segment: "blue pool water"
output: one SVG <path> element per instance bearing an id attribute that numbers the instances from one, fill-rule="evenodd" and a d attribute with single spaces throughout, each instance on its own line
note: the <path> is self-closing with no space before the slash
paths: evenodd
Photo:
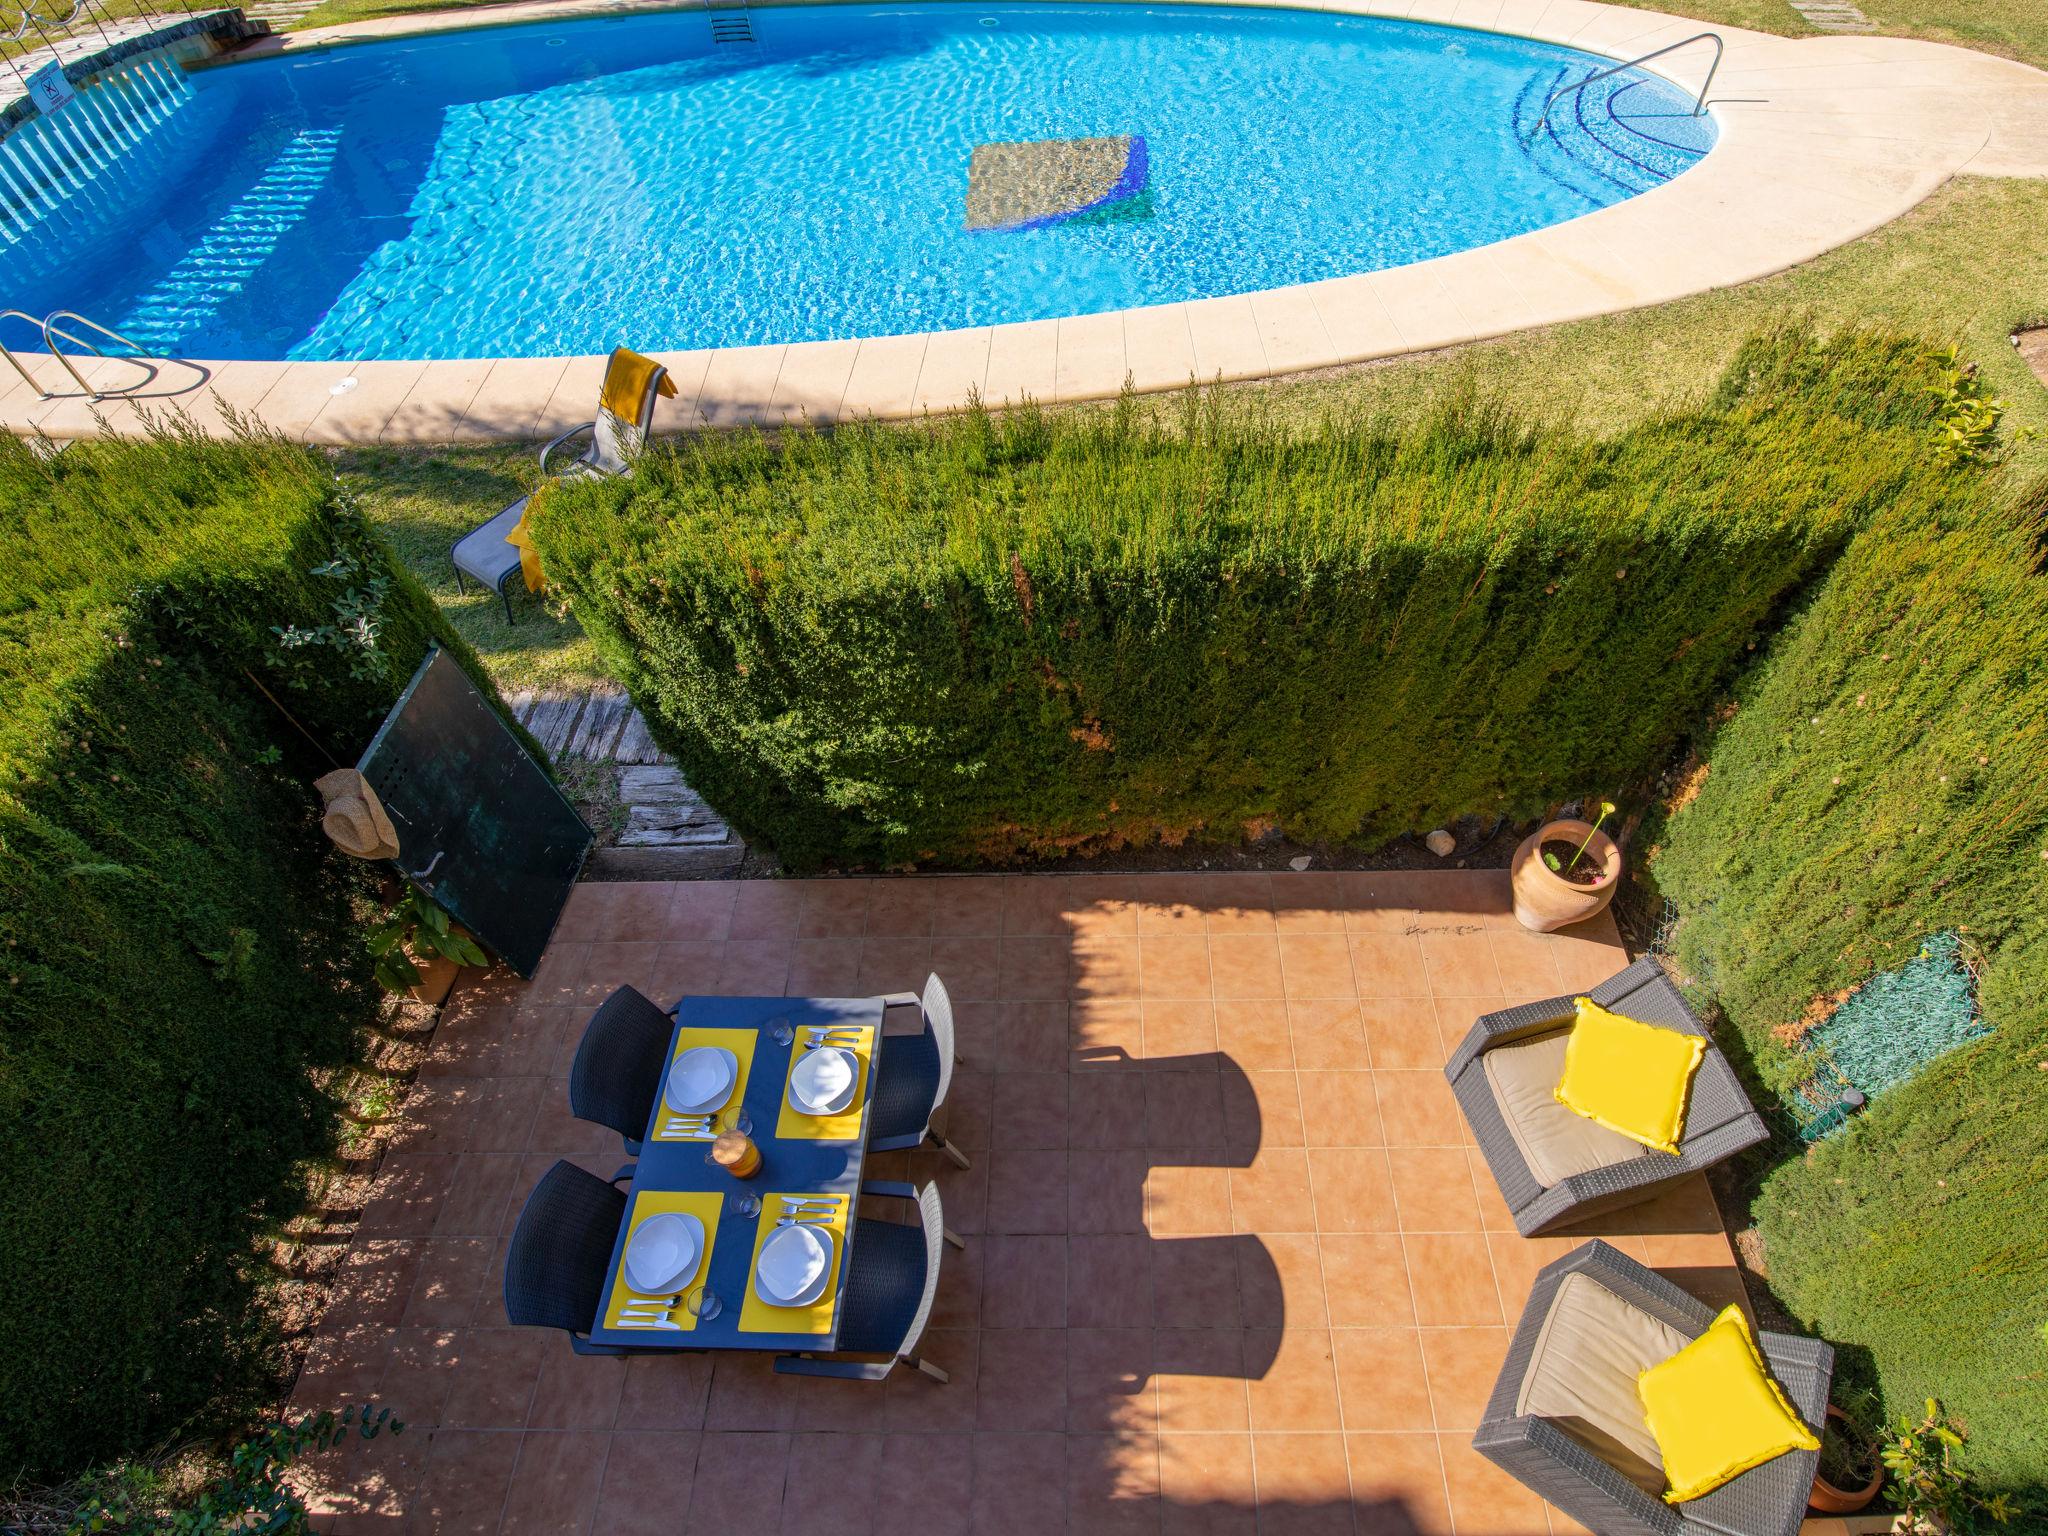
<path id="1" fill-rule="evenodd" d="M 879 335 L 1048 317 L 1241 292 L 1394 266 L 1496 241 L 1612 204 L 1680 173 L 1711 147 L 1713 128 L 1672 85 L 1634 72 L 1571 97 L 1540 136 L 1535 122 L 1547 93 L 1604 65 L 1586 54 L 1493 34 L 1308 12 L 1179 6 L 939 3 L 754 8 L 754 43 L 717 43 L 704 10 L 464 32 L 217 68 L 190 76 L 192 93 L 115 165 L 0 255 L 0 301 L 36 313 L 67 305 L 161 350 L 197 357 L 428 358 L 596 353 L 622 342 L 650 350 Z M 1121 215 L 971 232 L 964 221 L 970 155 L 985 142 L 1142 136 L 1146 187 Z"/>

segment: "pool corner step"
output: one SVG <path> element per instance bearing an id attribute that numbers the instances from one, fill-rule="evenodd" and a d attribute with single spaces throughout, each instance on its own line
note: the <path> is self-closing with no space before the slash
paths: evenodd
<path id="1" fill-rule="evenodd" d="M 708 14 L 712 41 L 715 46 L 757 46 L 758 40 L 753 29 L 750 9 L 745 0 L 713 6 L 707 0 L 706 9 Z"/>

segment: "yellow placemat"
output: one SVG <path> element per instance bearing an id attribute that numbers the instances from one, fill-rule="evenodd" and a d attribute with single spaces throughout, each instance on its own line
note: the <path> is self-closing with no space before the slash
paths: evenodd
<path id="1" fill-rule="evenodd" d="M 704 1227 L 704 1247 L 695 1272 L 663 1297 L 694 1289 L 708 1273 L 724 1196 L 718 1192 L 666 1191 L 636 1191 L 628 1217 L 627 1242 L 641 1222 L 655 1215 L 672 1212 L 695 1215 Z M 604 1311 L 604 1328 L 619 1327 L 619 1315 L 625 1304 L 643 1296 L 628 1285 L 622 1260 Z M 685 1331 L 693 1330 L 698 1321 L 683 1304 L 676 1305 L 669 1318 Z"/>
<path id="2" fill-rule="evenodd" d="M 735 1081 L 726 1099 L 717 1111 L 699 1113 L 720 1114 L 743 1099 L 759 1034 L 757 1030 L 703 1027 L 684 1027 L 679 1031 L 670 1065 L 686 1050 L 705 1046 L 722 1047 L 733 1052 L 738 1062 Z M 701 1139 L 681 1135 L 672 1137 L 664 1134 L 663 1129 L 672 1111 L 666 1100 L 666 1076 L 664 1076 L 663 1091 L 653 1139 L 663 1141 Z"/>
<path id="3" fill-rule="evenodd" d="M 858 1137 L 871 1075 L 871 1060 L 876 1032 L 873 1026 L 832 1026 L 839 1029 L 858 1029 L 858 1040 L 847 1046 L 857 1058 L 857 1076 L 854 1094 L 846 1109 L 833 1115 L 819 1116 L 808 1115 L 795 1108 L 790 1099 L 789 1079 L 805 1052 L 804 1042 L 810 1029 L 823 1026 L 798 1026 L 784 1083 L 776 1132 L 778 1138 L 830 1141 L 853 1140 Z"/>
<path id="4" fill-rule="evenodd" d="M 808 1194 L 765 1194 L 747 1274 L 746 1294 L 738 1327 L 738 1331 L 801 1334 L 824 1334 L 830 1332 L 836 1305 L 840 1269 L 851 1211 L 851 1197 Z M 821 1200 L 832 1199 L 836 1209 L 825 1225 L 833 1232 L 833 1248 L 827 1282 L 819 1297 L 807 1306 L 787 1307 L 774 1305 L 759 1296 L 754 1283 L 754 1270 L 761 1248 L 784 1214 L 784 1200 Z"/>

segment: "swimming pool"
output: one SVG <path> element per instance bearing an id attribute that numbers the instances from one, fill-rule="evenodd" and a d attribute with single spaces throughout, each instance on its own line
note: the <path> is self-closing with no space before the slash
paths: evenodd
<path id="1" fill-rule="evenodd" d="M 162 351 L 193 357 L 315 359 L 509 357 L 746 345 L 907 333 L 1079 314 L 1258 290 L 1415 262 L 1503 239 L 1621 201 L 1681 173 L 1711 148 L 1714 128 L 1672 84 L 1633 70 L 1568 98 L 1540 134 L 1536 121 L 1549 92 L 1608 63 L 1571 50 L 1502 35 L 1326 13 L 1185 6 L 936 4 L 755 7 L 751 42 L 717 42 L 705 10 L 476 30 L 281 57 L 194 74 L 192 95 L 67 210 L 0 255 L 0 299 L 36 313 L 70 306 Z M 977 150 L 1075 140 L 1124 145 L 1119 193 L 1078 217 L 970 228 Z"/>

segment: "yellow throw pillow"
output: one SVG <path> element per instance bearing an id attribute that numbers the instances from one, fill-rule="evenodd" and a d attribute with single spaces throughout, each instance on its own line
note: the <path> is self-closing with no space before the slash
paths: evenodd
<path id="1" fill-rule="evenodd" d="M 1556 1100 L 1578 1114 L 1643 1145 L 1675 1155 L 1679 1150 L 1692 1078 L 1706 1051 L 1706 1042 L 1698 1036 L 1659 1027 L 1609 1012 L 1586 997 L 1575 998 L 1576 1019 L 1567 1041 L 1564 1072 L 1555 1090 Z"/>
<path id="2" fill-rule="evenodd" d="M 1672 1505 L 1707 1494 L 1744 1472 L 1793 1450 L 1819 1450 L 1819 1441 L 1790 1404 L 1755 1345 L 1740 1307 L 1730 1304 L 1694 1342 L 1638 1376 L 1638 1392 L 1670 1485 L 1663 1499 Z"/>

